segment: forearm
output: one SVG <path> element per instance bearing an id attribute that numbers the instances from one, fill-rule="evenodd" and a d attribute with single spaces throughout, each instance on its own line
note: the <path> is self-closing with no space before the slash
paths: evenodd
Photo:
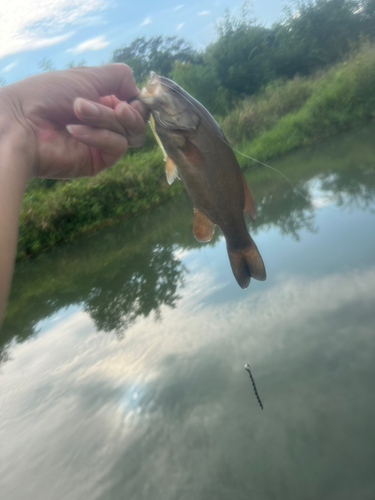
<path id="1" fill-rule="evenodd" d="M 6 119 L 3 115 L 0 119 L 0 326 L 1 326 L 12 277 L 16 251 L 18 232 L 18 223 L 21 203 L 26 183 L 29 175 L 30 167 L 30 160 L 25 142 L 25 134 L 15 126 L 10 126 L 9 122 L 6 124 Z"/>

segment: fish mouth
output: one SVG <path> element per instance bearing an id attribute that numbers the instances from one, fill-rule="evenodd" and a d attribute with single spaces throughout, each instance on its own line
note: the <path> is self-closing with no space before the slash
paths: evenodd
<path id="1" fill-rule="evenodd" d="M 150 79 L 148 83 L 142 88 L 140 93 L 138 94 L 137 99 L 144 104 L 150 106 L 154 101 L 156 95 L 160 94 L 160 78 L 155 72 L 151 71 L 150 74 Z"/>

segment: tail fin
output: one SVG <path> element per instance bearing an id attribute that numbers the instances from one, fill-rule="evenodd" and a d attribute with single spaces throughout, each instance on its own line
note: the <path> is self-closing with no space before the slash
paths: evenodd
<path id="1" fill-rule="evenodd" d="M 264 264 L 256 245 L 249 235 L 250 240 L 248 246 L 241 248 L 231 248 L 229 244 L 227 246 L 229 258 L 233 273 L 240 287 L 244 289 L 248 287 L 251 277 L 262 282 L 266 279 L 266 273 Z"/>

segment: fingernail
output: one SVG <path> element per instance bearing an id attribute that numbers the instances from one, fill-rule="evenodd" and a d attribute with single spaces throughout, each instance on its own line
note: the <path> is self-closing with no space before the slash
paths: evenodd
<path id="1" fill-rule="evenodd" d="M 66 127 L 67 131 L 71 134 L 79 135 L 84 136 L 82 135 L 87 135 L 87 128 L 81 125 L 67 125 Z"/>
<path id="2" fill-rule="evenodd" d="M 78 110 L 82 115 L 91 116 L 96 116 L 99 114 L 99 110 L 97 106 L 96 105 L 86 101 L 82 99 L 77 99 L 76 104 Z"/>

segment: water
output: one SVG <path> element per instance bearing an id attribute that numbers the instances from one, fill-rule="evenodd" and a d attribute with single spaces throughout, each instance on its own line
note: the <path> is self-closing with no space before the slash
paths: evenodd
<path id="1" fill-rule="evenodd" d="M 309 199 L 298 196 L 282 178 L 270 171 L 254 170 L 247 175 L 259 209 L 258 221 L 249 227 L 266 263 L 268 278 L 264 283 L 253 281 L 244 292 L 233 279 L 220 230 L 209 245 L 197 244 L 192 235 L 192 211 L 189 199 L 184 195 L 145 214 L 53 250 L 17 266 L 0 347 L 0 492 L 3 500 L 50 499 L 156 500 L 215 499 L 373 499 L 375 495 L 375 409 L 373 382 L 375 375 L 375 151 L 374 124 L 293 154 L 271 165 L 281 169 Z M 249 362 L 265 409 L 260 409 L 244 364 Z"/>

